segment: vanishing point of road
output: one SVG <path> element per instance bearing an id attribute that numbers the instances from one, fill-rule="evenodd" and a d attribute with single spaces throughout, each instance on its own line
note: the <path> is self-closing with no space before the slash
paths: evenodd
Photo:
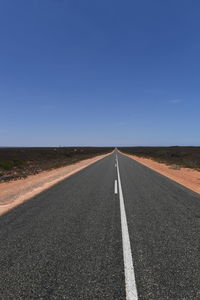
<path id="1" fill-rule="evenodd" d="M 65 299 L 74 300 L 78 299 L 91 300 L 101 299 L 152 300 L 200 300 L 200 197 L 193 192 L 123 155 L 116 150 L 113 153 L 52 187 L 0 217 L 0 299 Z"/>

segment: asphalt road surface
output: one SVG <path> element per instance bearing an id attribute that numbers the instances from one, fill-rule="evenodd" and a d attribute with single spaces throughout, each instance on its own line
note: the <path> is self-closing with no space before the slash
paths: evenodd
<path id="1" fill-rule="evenodd" d="M 0 218 L 0 299 L 75 299 L 94 300 L 98 299 L 157 300 L 200 300 L 200 196 L 125 156 L 115 152 L 110 155 L 43 192 Z"/>

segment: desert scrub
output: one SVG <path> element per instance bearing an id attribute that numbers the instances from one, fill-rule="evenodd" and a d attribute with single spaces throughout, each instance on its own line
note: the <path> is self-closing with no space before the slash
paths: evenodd
<path id="1" fill-rule="evenodd" d="M 4 169 L 5 170 L 11 170 L 14 166 L 14 162 L 12 161 L 0 161 L 0 168 Z"/>
<path id="2" fill-rule="evenodd" d="M 180 165 L 180 168 L 184 167 L 199 170 L 200 168 L 200 147 L 184 146 L 174 146 L 170 147 L 122 147 L 118 148 L 123 152 L 127 153 L 141 157 L 148 158 L 150 158 L 158 162 L 173 166 L 176 170 Z"/>
<path id="3" fill-rule="evenodd" d="M 72 164 L 80 160 L 81 160 L 110 152 L 114 149 L 110 147 L 44 147 L 21 147 L 11 148 L 0 148 L 0 173 L 3 173 L 3 176 L 1 176 L 0 181 L 10 180 L 14 177 L 15 178 L 21 178 L 38 173 L 44 170 L 48 170 L 61 167 L 67 165 Z"/>
<path id="4" fill-rule="evenodd" d="M 0 168 L 1 168 L 8 171 L 9 170 L 13 169 L 14 167 L 21 168 L 21 167 L 23 163 L 23 161 L 18 159 L 14 159 L 10 160 L 0 161 Z"/>
<path id="5" fill-rule="evenodd" d="M 187 161 L 186 160 L 185 165 L 186 168 L 199 169 L 200 167 L 200 163 L 199 163 L 196 161 Z"/>

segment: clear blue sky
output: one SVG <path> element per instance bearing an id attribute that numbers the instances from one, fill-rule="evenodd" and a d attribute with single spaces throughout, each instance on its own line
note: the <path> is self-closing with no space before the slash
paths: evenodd
<path id="1" fill-rule="evenodd" d="M 0 9 L 0 146 L 113 145 L 200 145 L 200 0 L 136 0 L 88 0 L 1 0 Z"/>

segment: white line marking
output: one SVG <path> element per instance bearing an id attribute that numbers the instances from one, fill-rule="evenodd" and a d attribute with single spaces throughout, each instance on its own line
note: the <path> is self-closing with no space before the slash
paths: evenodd
<path id="1" fill-rule="evenodd" d="M 122 237 L 123 251 L 124 264 L 125 278 L 126 296 L 126 300 L 138 300 L 137 288 L 136 286 L 135 275 L 134 271 L 132 255 L 130 241 L 127 221 L 125 209 L 123 194 L 122 189 L 120 176 L 118 158 L 116 154 L 117 166 L 117 170 L 119 189 L 120 210 L 121 218 Z"/>
<path id="2" fill-rule="evenodd" d="M 118 191 L 117 180 L 115 180 L 115 184 L 114 191 L 115 189 L 115 194 L 118 194 Z"/>

